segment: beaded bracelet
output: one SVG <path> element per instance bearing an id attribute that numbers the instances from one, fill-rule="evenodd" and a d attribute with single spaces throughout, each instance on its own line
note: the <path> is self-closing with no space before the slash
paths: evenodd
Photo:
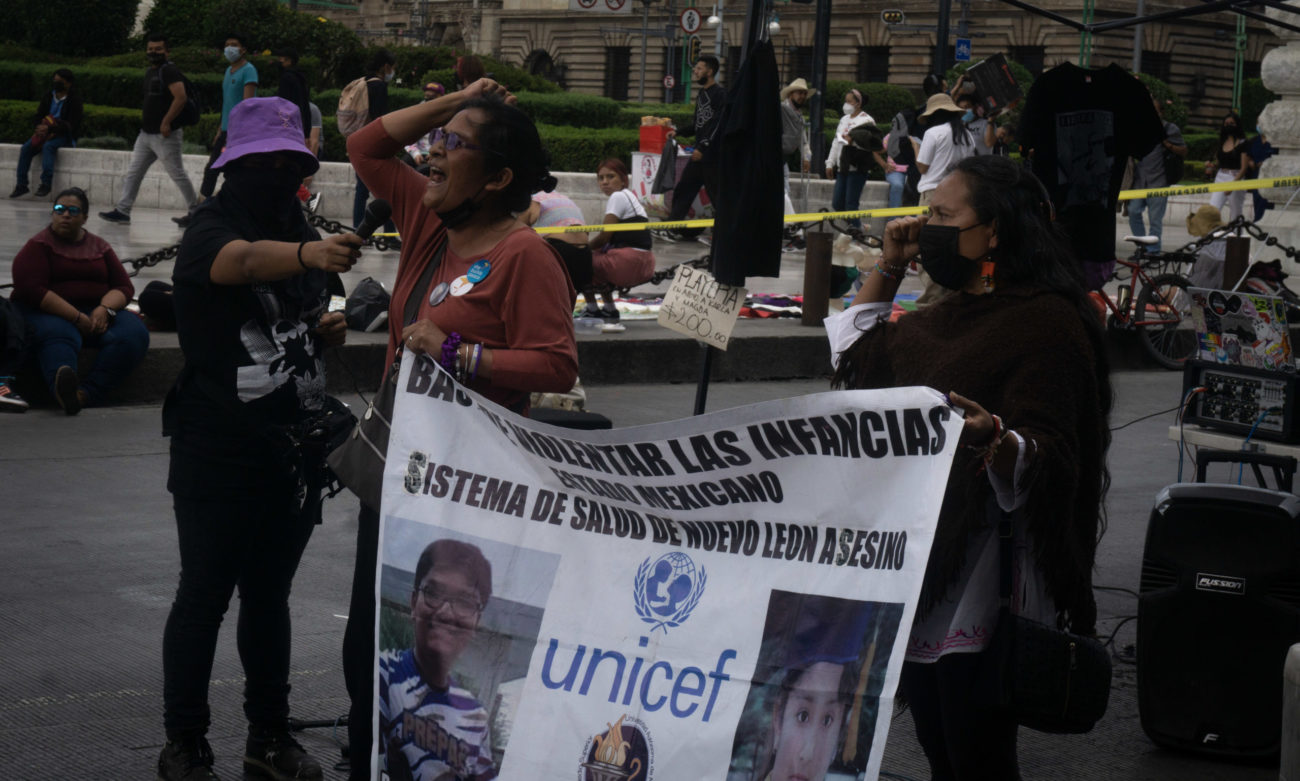
<path id="1" fill-rule="evenodd" d="M 898 281 L 906 272 L 906 265 L 900 266 L 893 266 L 887 269 L 878 262 L 876 262 L 874 267 L 877 272 L 888 279 Z"/>
<path id="2" fill-rule="evenodd" d="M 451 332 L 442 344 L 440 361 L 440 365 L 449 372 L 455 373 L 458 356 L 458 348 L 461 342 L 461 335 L 457 332 Z"/>

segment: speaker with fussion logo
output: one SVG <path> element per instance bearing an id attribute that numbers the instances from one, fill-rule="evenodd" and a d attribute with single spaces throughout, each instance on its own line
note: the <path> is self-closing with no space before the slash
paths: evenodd
<path id="1" fill-rule="evenodd" d="M 1137 638 L 1137 672 L 1140 719 L 1145 733 L 1159 746 L 1227 757 L 1266 758 L 1280 752 L 1283 666 L 1289 647 L 1300 639 L 1300 497 L 1286 491 L 1233 485 L 1179 483 L 1164 488 L 1157 497 L 1146 536 L 1140 591 Z"/>

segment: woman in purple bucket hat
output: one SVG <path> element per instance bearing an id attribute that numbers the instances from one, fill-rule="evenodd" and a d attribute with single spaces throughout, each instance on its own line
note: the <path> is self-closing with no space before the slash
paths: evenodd
<path id="1" fill-rule="evenodd" d="M 250 725 L 242 767 L 245 778 L 322 779 L 322 768 L 289 734 L 290 586 L 302 553 L 319 516 L 319 507 L 284 441 L 282 431 L 312 415 L 326 405 L 323 348 L 342 343 L 346 332 L 343 313 L 328 311 L 327 275 L 348 271 L 359 256 L 360 239 L 352 233 L 321 238 L 306 220 L 295 194 L 301 181 L 320 167 L 306 147 L 298 107 L 281 97 L 245 99 L 231 111 L 226 149 L 212 166 L 225 176 L 220 192 L 197 208 L 181 243 L 173 275 L 177 329 L 186 365 L 164 404 L 164 433 L 171 437 L 168 488 L 173 493 L 181 566 L 180 581 L 163 638 L 164 714 L 167 742 L 158 761 L 158 779 L 216 779 L 213 754 L 205 736 L 210 723 L 208 688 L 221 621 L 236 586 L 240 596 L 237 642 L 245 675 L 244 710 Z"/>

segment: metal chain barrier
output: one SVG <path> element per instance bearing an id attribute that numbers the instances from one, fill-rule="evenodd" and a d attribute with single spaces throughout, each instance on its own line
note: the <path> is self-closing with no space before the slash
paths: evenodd
<path id="1" fill-rule="evenodd" d="M 175 259 L 178 253 L 180 244 L 175 244 L 145 254 L 137 258 L 123 260 L 123 265 L 129 267 L 127 277 L 136 277 L 142 269 L 155 266 L 162 262 Z M 340 234 L 352 231 L 352 227 L 314 214 L 308 216 L 308 224 L 329 234 Z M 400 250 L 401 246 L 400 237 L 376 235 L 367 240 L 363 246 L 371 246 L 380 251 Z"/>

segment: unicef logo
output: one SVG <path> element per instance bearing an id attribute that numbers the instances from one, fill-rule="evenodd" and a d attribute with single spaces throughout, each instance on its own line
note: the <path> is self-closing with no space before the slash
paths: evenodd
<path id="1" fill-rule="evenodd" d="M 653 560 L 648 558 L 639 566 L 634 585 L 634 595 L 636 610 L 642 620 L 653 625 L 651 631 L 679 626 L 686 620 L 697 605 L 706 584 L 706 574 L 703 568 L 697 568 L 689 556 L 680 552 L 671 552 Z"/>

